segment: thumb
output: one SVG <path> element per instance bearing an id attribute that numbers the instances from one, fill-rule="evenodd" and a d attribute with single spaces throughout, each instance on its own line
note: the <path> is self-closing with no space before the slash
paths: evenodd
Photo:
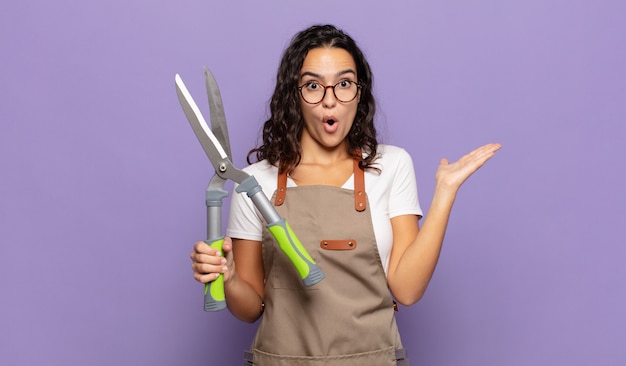
<path id="1" fill-rule="evenodd" d="M 222 254 L 226 261 L 225 265 L 227 269 L 223 272 L 224 278 L 224 284 L 228 283 L 232 278 L 235 273 L 235 267 L 232 250 L 232 241 L 230 237 L 225 237 L 222 246 Z"/>
<path id="2" fill-rule="evenodd" d="M 232 250 L 232 241 L 230 237 L 225 237 L 222 248 L 223 254 L 227 261 L 226 265 L 230 270 L 232 266 L 233 268 L 234 262 Z"/>
<path id="3" fill-rule="evenodd" d="M 222 245 L 222 249 L 224 253 L 225 256 L 227 253 L 232 251 L 232 239 L 229 237 L 225 237 Z"/>

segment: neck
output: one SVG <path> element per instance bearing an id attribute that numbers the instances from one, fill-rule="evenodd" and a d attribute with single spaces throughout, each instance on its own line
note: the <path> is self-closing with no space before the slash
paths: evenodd
<path id="1" fill-rule="evenodd" d="M 344 141 L 339 145 L 331 147 L 324 146 L 311 139 L 303 138 L 301 141 L 302 156 L 301 160 L 301 164 L 328 165 L 332 165 L 340 161 L 352 158 L 348 151 L 348 145 L 346 141 Z"/>

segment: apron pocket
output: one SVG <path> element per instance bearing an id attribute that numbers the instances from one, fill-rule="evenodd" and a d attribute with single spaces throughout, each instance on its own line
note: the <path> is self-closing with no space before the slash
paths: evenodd
<path id="1" fill-rule="evenodd" d="M 396 350 L 394 346 L 384 349 L 362 353 L 333 356 L 321 356 L 317 357 L 297 356 L 286 356 L 264 352 L 257 349 L 252 350 L 254 360 L 253 366 L 366 366 L 370 365 L 374 366 L 387 366 L 408 365 L 408 363 L 403 364 L 396 362 Z"/>

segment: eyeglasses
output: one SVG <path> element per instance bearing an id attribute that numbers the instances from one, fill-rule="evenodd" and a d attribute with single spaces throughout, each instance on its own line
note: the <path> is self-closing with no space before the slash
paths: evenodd
<path id="1" fill-rule="evenodd" d="M 311 81 L 306 83 L 298 88 L 299 91 L 305 102 L 309 104 L 319 104 L 325 97 L 326 92 L 328 88 L 332 88 L 335 98 L 339 101 L 345 103 L 349 102 L 355 99 L 361 86 L 361 85 L 353 81 L 347 80 L 343 80 L 332 86 L 325 86 L 320 83 Z"/>

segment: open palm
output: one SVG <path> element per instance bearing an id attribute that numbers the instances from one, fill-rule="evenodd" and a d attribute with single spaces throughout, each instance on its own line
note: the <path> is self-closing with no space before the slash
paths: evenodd
<path id="1" fill-rule="evenodd" d="M 494 156 L 495 152 L 501 148 L 501 144 L 485 144 L 462 157 L 458 161 L 451 163 L 445 158 L 441 159 L 439 166 L 436 173 L 436 177 L 437 183 L 447 188 L 455 191 L 459 189 L 462 184 L 476 171 L 487 162 L 490 158 Z"/>

